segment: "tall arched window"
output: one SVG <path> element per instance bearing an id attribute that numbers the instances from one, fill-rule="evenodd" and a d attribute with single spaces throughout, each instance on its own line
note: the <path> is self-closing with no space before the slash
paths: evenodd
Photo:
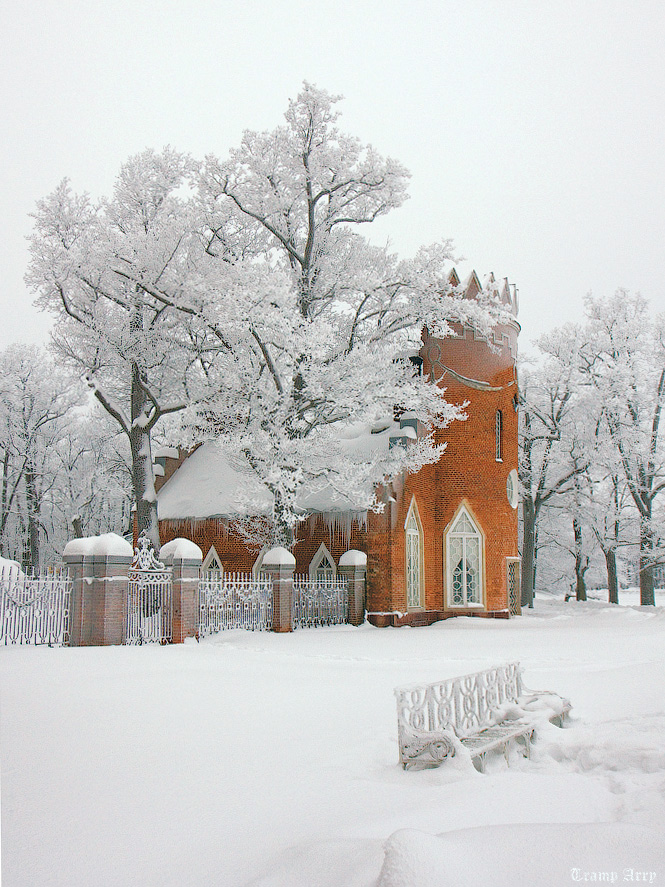
<path id="1" fill-rule="evenodd" d="M 446 535 L 446 580 L 448 603 L 449 607 L 473 607 L 482 606 L 483 598 L 483 537 L 467 509 L 463 505 L 459 511 Z"/>
<path id="2" fill-rule="evenodd" d="M 424 609 L 424 556 L 423 533 L 422 527 L 415 498 L 413 497 L 405 524 L 406 562 L 406 587 L 407 609 Z"/>
<path id="3" fill-rule="evenodd" d="M 495 441 L 496 461 L 502 462 L 502 426 L 503 422 L 502 417 L 502 412 L 497 409 L 495 419 Z"/>
<path id="4" fill-rule="evenodd" d="M 310 564 L 309 571 L 310 579 L 320 581 L 325 581 L 334 579 L 336 574 L 336 566 L 331 554 L 324 543 L 322 543 L 313 558 Z"/>

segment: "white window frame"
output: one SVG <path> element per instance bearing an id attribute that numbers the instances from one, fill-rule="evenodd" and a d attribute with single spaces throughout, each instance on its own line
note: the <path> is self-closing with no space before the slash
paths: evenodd
<path id="1" fill-rule="evenodd" d="M 521 611 L 520 592 L 521 594 L 521 568 L 522 562 L 521 557 L 517 556 L 506 557 L 506 587 L 507 607 L 512 615 L 519 615 Z M 512 570 L 515 587 L 515 600 L 513 603 L 510 598 L 511 572 Z"/>
<path id="2" fill-rule="evenodd" d="M 214 545 L 211 546 L 202 564 L 201 569 L 201 573 L 213 572 L 218 573 L 220 577 L 224 574 L 224 567 L 222 561 L 217 552 Z M 215 563 L 219 566 L 211 566 L 211 563 Z"/>
<path id="3" fill-rule="evenodd" d="M 458 509 L 445 533 L 444 540 L 444 553 L 446 598 L 448 609 L 483 609 L 485 605 L 485 574 L 484 535 L 480 526 L 464 503 Z M 478 546 L 478 601 L 468 601 L 467 582 L 468 570 L 466 566 L 467 541 L 473 538 L 477 540 Z M 464 587 L 464 603 L 457 603 L 453 602 L 453 577 L 454 571 L 459 561 L 455 563 L 451 551 L 451 542 L 462 540 L 462 558 L 464 566 L 462 572 Z M 455 529 L 465 516 L 475 531 L 473 533 L 459 532 Z"/>
<path id="4" fill-rule="evenodd" d="M 261 569 L 264 557 L 266 553 L 271 550 L 269 545 L 265 545 L 261 550 L 252 567 L 252 576 L 255 578 L 260 577 L 261 573 Z"/>
<path id="5" fill-rule="evenodd" d="M 405 537 L 405 579 L 407 612 L 425 610 L 425 581 L 424 558 L 424 533 L 415 497 L 413 496 L 404 525 Z M 417 545 L 415 553 L 418 562 L 414 565 L 411 559 L 414 553 L 414 545 L 417 538 Z M 417 587 L 414 589 L 414 577 Z"/>
<path id="6" fill-rule="evenodd" d="M 327 561 L 331 568 L 332 574 L 331 578 L 335 579 L 337 575 L 337 568 L 335 561 L 327 547 L 323 542 L 321 544 L 310 563 L 309 570 L 309 578 L 313 581 L 317 580 L 317 572 L 323 563 Z"/>
<path id="7" fill-rule="evenodd" d="M 519 502 L 519 477 L 516 469 L 512 469 L 509 473 L 506 480 L 506 493 L 508 501 L 512 509 L 517 509 Z"/>
<path id="8" fill-rule="evenodd" d="M 495 419 L 495 460 L 498 462 L 503 462 L 503 415 L 501 410 L 496 410 Z"/>

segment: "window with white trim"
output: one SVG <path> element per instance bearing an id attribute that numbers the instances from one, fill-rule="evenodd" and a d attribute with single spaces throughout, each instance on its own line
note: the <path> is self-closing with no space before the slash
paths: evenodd
<path id="1" fill-rule="evenodd" d="M 224 569 L 220 558 L 213 544 L 209 550 L 202 564 L 201 569 L 202 573 L 212 575 L 219 578 L 223 575 Z"/>
<path id="2" fill-rule="evenodd" d="M 495 441 L 496 461 L 500 462 L 503 461 L 502 456 L 502 431 L 503 419 L 501 411 L 497 409 L 495 419 Z"/>
<path id="3" fill-rule="evenodd" d="M 270 550 L 269 546 L 265 545 L 261 550 L 252 567 L 252 574 L 255 578 L 261 576 L 261 569 L 263 562 L 264 557 L 266 553 Z"/>
<path id="4" fill-rule="evenodd" d="M 449 607 L 473 607 L 482 606 L 483 558 L 483 537 L 470 514 L 463 505 L 446 535 L 446 579 L 448 603 Z"/>
<path id="5" fill-rule="evenodd" d="M 423 532 L 416 502 L 413 497 L 405 524 L 406 564 L 406 588 L 407 610 L 422 609 L 424 605 L 424 555 Z"/>
<path id="6" fill-rule="evenodd" d="M 332 556 L 324 543 L 322 543 L 310 563 L 309 572 L 310 579 L 318 581 L 322 581 L 333 580 L 336 575 L 336 566 Z"/>

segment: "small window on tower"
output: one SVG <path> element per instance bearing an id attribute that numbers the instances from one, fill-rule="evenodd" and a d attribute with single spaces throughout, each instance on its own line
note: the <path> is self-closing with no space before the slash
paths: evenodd
<path id="1" fill-rule="evenodd" d="M 495 439 L 496 461 L 501 462 L 502 461 L 502 412 L 497 409 L 495 420 Z"/>

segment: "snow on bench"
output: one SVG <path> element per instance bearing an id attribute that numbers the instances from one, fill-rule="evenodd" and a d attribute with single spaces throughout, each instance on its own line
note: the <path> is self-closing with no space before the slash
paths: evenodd
<path id="1" fill-rule="evenodd" d="M 483 771 L 487 752 L 501 748 L 508 763 L 510 743 L 518 740 L 524 743 L 527 758 L 536 727 L 546 720 L 560 727 L 571 708 L 570 702 L 556 694 L 545 691 L 530 691 L 523 687 L 519 661 L 465 676 L 425 685 L 415 685 L 396 689 L 400 761 L 405 769 L 410 766 L 431 766 L 439 764 L 462 748 L 469 753 L 477 769 Z"/>

